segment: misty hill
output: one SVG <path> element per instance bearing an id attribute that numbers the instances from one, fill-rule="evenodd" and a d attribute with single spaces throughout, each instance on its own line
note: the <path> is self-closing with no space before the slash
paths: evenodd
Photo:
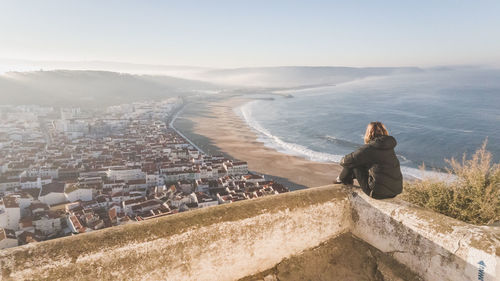
<path id="1" fill-rule="evenodd" d="M 336 84 L 374 76 L 383 76 L 404 73 L 415 73 L 425 71 L 418 68 L 363 68 L 341 67 L 263 67 L 224 69 L 218 69 L 139 65 L 145 73 L 154 73 L 159 70 L 164 71 L 170 70 L 175 71 L 177 76 L 128 74 L 108 71 L 88 70 L 58 70 L 44 71 L 10 72 L 0 75 L 0 104 L 36 104 L 54 106 L 102 107 L 106 106 L 145 100 L 158 99 L 175 96 L 185 96 L 202 93 L 206 91 L 230 90 L 239 89 L 239 93 L 254 93 L 261 90 L 271 90 L 312 87 Z M 121 66 L 132 67 L 139 66 L 125 63 Z M 116 63 L 113 67 L 118 67 L 121 63 Z"/>
<path id="2" fill-rule="evenodd" d="M 172 65 L 137 64 L 137 63 L 118 62 L 106 61 L 36 61 L 13 59 L 8 59 L 0 58 L 0 72 L 13 71 L 37 71 L 42 69 L 45 70 L 88 70 L 107 71 L 125 73 L 176 76 L 188 75 L 194 73 L 202 72 L 211 69 L 204 67 L 180 66 Z"/>
<path id="3" fill-rule="evenodd" d="M 60 70 L 53 71 L 17 72 L 10 72 L 0 76 L 0 104 L 34 104 L 58 106 L 100 107 L 143 100 L 158 99 L 182 95 L 190 95 L 200 91 L 217 89 L 217 87 L 209 83 L 165 76 L 136 75 L 102 71 Z"/>
<path id="4" fill-rule="evenodd" d="M 192 80 L 199 80 L 242 88 L 290 88 L 332 85 L 373 76 L 382 76 L 403 73 L 412 73 L 425 71 L 415 67 L 366 67 L 362 68 L 350 67 L 323 66 L 319 67 L 297 66 L 229 68 L 215 68 L 183 66 L 139 64 L 120 62 L 92 61 L 33 61 L 0 59 L 0 71 L 30 71 L 42 69 L 49 70 L 65 69 L 70 70 L 90 70 L 120 72 L 124 72 L 132 74 L 155 75 L 177 77 Z"/>
<path id="5" fill-rule="evenodd" d="M 270 67 L 248 68 L 222 69 L 208 70 L 198 73 L 195 77 L 198 79 L 226 85 L 235 85 L 251 87 L 284 88 L 305 87 L 309 86 L 330 85 L 341 83 L 373 76 L 382 76 L 395 74 L 423 72 L 422 69 L 414 67 L 376 67 L 364 68 L 342 67 L 316 67 L 291 66 L 287 67 Z"/>

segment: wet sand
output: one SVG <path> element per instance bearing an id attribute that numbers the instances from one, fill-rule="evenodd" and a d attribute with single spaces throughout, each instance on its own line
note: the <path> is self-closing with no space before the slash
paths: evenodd
<path id="1" fill-rule="evenodd" d="M 292 182 L 309 187 L 319 186 L 329 184 L 337 177 L 341 167 L 335 163 L 317 163 L 299 157 L 283 154 L 264 146 L 261 142 L 257 141 L 257 134 L 232 110 L 235 108 L 251 100 L 243 97 L 229 97 L 223 99 L 208 101 L 190 102 L 179 118 L 189 120 L 192 125 L 189 129 L 192 133 L 207 139 L 210 143 L 206 147 L 214 146 L 221 152 L 235 159 L 248 162 L 249 170 L 288 179 Z M 176 127 L 185 133 L 186 127 L 180 128 L 176 123 Z M 215 149 L 207 149 L 209 154 Z"/>

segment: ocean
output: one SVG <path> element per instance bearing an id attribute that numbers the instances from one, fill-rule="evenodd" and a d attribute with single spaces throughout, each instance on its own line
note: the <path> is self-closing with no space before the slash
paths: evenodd
<path id="1" fill-rule="evenodd" d="M 500 69 L 492 69 L 473 67 L 424 69 L 420 72 L 367 78 L 330 86 L 300 90 L 291 90 L 283 93 L 293 96 L 289 98 L 272 96 L 275 99 L 260 99 L 252 101 L 234 110 L 258 133 L 259 140 L 267 146 L 282 152 L 320 162 L 339 162 L 342 156 L 353 151 L 363 144 L 362 138 L 367 124 L 371 121 L 381 121 L 386 125 L 389 131 L 398 141 L 396 152 L 400 160 L 404 174 L 420 178 L 422 174 L 418 167 L 424 163 L 428 170 L 446 168 L 445 159 L 460 158 L 465 152 L 470 156 L 488 139 L 487 149 L 493 154 L 494 161 L 498 163 L 500 159 Z M 266 97 L 266 95 L 256 93 L 256 97 Z"/>

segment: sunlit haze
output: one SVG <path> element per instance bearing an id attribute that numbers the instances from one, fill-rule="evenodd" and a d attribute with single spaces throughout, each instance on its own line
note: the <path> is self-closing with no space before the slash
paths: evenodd
<path id="1" fill-rule="evenodd" d="M 0 1 L 0 59 L 9 59 L 57 62 L 66 61 L 97 61 L 168 65 L 183 65 L 213 67 L 273 66 L 291 65 L 396 66 L 475 65 L 500 65 L 500 37 L 498 33 L 500 24 L 500 1 L 245 1 L 52 1 Z M 10 61 L 13 66 L 17 61 Z"/>

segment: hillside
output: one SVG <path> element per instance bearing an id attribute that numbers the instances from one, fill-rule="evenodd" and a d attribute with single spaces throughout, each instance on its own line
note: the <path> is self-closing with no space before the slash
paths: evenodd
<path id="1" fill-rule="evenodd" d="M 100 71 L 70 70 L 55 70 L 53 71 L 9 72 L 0 76 L 0 104 L 35 104 L 57 106 L 99 107 L 150 99 L 161 99 L 166 97 L 191 95 L 200 91 L 215 90 L 219 87 L 209 83 L 165 76 L 139 75 L 126 74 L 114 72 Z"/>
<path id="2" fill-rule="evenodd" d="M 239 93 L 255 93 L 261 91 L 265 92 L 284 89 L 303 88 L 337 84 L 375 76 L 383 76 L 404 73 L 412 73 L 424 71 L 418 68 L 363 68 L 341 67 L 306 67 L 302 66 L 241 68 L 227 69 L 180 68 L 164 66 L 154 66 L 140 65 L 143 69 L 136 74 L 94 70 L 60 70 L 13 72 L 0 73 L 0 104 L 34 104 L 58 106 L 100 107 L 150 99 L 159 99 L 175 96 L 187 96 L 212 91 L 237 89 Z M 178 71 L 172 76 L 167 76 L 161 72 L 169 69 Z M 125 64 L 122 66 L 128 69 L 137 66 Z M 154 75 L 145 73 L 159 73 Z"/>

